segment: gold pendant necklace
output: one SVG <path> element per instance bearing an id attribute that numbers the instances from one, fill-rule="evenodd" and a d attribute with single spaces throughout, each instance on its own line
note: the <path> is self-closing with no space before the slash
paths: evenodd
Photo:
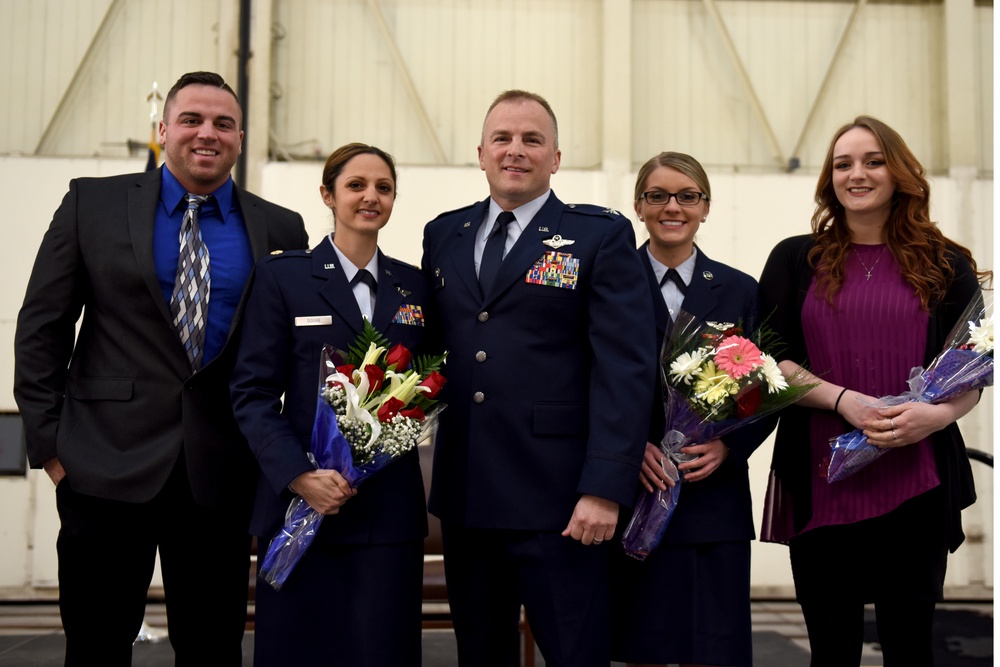
<path id="1" fill-rule="evenodd" d="M 870 281 L 872 276 L 872 272 L 876 267 L 885 251 L 886 247 L 887 246 L 883 246 L 882 250 L 874 263 L 870 268 L 865 264 L 857 250 L 856 247 L 853 247 L 855 254 L 862 265 L 866 272 L 866 281 Z"/>

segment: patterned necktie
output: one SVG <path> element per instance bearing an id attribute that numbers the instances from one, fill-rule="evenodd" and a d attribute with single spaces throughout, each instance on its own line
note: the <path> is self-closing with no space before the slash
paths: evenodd
<path id="1" fill-rule="evenodd" d="M 209 197 L 189 194 L 185 195 L 188 204 L 179 233 L 180 249 L 177 274 L 170 304 L 174 326 L 186 351 L 193 370 L 201 368 L 204 350 L 210 287 L 209 252 L 202 239 L 198 219 L 200 208 Z"/>
<path id="2" fill-rule="evenodd" d="M 482 256 L 479 273 L 479 281 L 484 294 L 488 294 L 502 262 L 507 235 L 507 224 L 516 220 L 515 214 L 509 211 L 504 211 L 498 215 L 494 227 L 491 231 Z"/>

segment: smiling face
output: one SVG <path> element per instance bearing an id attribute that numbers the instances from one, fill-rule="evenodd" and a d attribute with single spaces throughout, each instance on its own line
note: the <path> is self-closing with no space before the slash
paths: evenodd
<path id="1" fill-rule="evenodd" d="M 860 127 L 856 127 L 844 133 L 834 144 L 832 166 L 832 184 L 835 196 L 845 210 L 846 221 L 850 225 L 868 218 L 882 224 L 888 217 L 896 187 L 895 182 L 886 164 L 886 158 L 876 137 L 870 130 Z"/>
<path id="2" fill-rule="evenodd" d="M 485 172 L 493 199 L 505 210 L 511 210 L 540 196 L 549 189 L 550 178 L 559 168 L 561 153 L 555 144 L 555 127 L 548 113 L 538 102 L 528 99 L 513 99 L 498 103 L 489 113 L 484 124 L 482 140 L 478 152 L 481 169 Z"/>
<path id="3" fill-rule="evenodd" d="M 654 256 L 667 266 L 675 267 L 689 257 L 693 251 L 695 235 L 708 214 L 710 206 L 709 201 L 702 199 L 693 207 L 684 207 L 679 205 L 675 197 L 671 197 L 667 204 L 656 206 L 648 204 L 644 197 L 635 202 L 635 210 L 645 225 L 650 237 L 650 248 Z M 681 172 L 669 167 L 660 166 L 650 172 L 642 185 L 641 192 L 658 191 L 671 193 L 692 192 L 701 192 L 695 181 Z"/>
<path id="4" fill-rule="evenodd" d="M 324 184 L 319 187 L 325 204 L 333 211 L 336 228 L 336 238 L 345 240 L 346 236 L 377 236 L 379 230 L 388 222 L 393 208 L 395 196 L 395 182 L 389 166 L 380 156 L 369 153 L 364 153 L 351 158 L 336 177 L 332 192 Z"/>
<path id="5" fill-rule="evenodd" d="M 241 150 L 243 132 L 240 128 L 242 116 L 238 102 L 228 91 L 209 85 L 193 84 L 180 89 L 167 108 L 167 117 L 159 122 L 159 142 L 164 147 L 166 167 L 189 192 L 196 194 L 210 194 L 227 180 Z"/>

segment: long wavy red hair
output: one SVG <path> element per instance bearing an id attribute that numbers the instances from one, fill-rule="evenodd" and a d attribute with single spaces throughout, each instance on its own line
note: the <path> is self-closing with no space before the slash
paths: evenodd
<path id="1" fill-rule="evenodd" d="M 969 250 L 945 237 L 929 216 L 929 185 L 925 176 L 925 170 L 898 133 L 884 122 L 869 116 L 859 116 L 836 132 L 830 144 L 815 191 L 816 210 L 812 218 L 812 230 L 817 242 L 809 254 L 810 263 L 816 269 L 818 290 L 830 302 L 843 285 L 845 264 L 851 249 L 852 234 L 846 222 L 844 209 L 836 196 L 832 182 L 834 149 L 839 138 L 851 129 L 862 128 L 871 132 L 879 142 L 895 186 L 889 214 L 883 233 L 883 238 L 894 258 L 906 282 L 912 285 L 925 311 L 943 297 L 955 272 L 947 248 L 949 244 L 967 258 L 974 272 L 977 266 Z M 976 271 L 981 277 L 990 273 Z"/>

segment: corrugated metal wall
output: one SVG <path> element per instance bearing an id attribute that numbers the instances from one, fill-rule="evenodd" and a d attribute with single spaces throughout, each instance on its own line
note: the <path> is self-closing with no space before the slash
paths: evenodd
<path id="1" fill-rule="evenodd" d="M 404 164 L 472 164 L 484 109 L 499 91 L 513 86 L 535 90 L 550 99 L 559 117 L 565 168 L 602 166 L 602 140 L 609 124 L 628 124 L 633 165 L 666 148 L 691 152 L 707 165 L 745 171 L 777 171 L 795 156 L 804 168 L 816 168 L 834 129 L 860 112 L 875 114 L 894 124 L 932 173 L 953 168 L 949 150 L 946 2 L 973 4 L 973 0 L 871 0 L 853 17 L 859 3 L 833 0 L 267 0 L 255 20 L 271 22 L 271 44 L 254 44 L 255 54 L 270 50 L 270 71 L 251 70 L 254 86 L 271 90 L 271 146 L 279 156 L 321 156 L 346 141 L 360 140 L 385 146 Z M 0 69 L 0 154 L 122 155 L 124 140 L 148 138 L 148 108 L 143 99 L 155 79 L 165 89 L 185 70 L 214 69 L 235 80 L 238 0 L 0 0 L 0 56 L 11 66 Z M 976 163 L 956 165 L 993 175 L 993 5 L 979 1 L 967 36 L 972 46 L 969 86 L 974 86 Z M 630 77 L 630 99 L 605 98 L 609 77 Z M 606 7 L 631 13 L 630 29 L 609 33 Z M 630 53 L 631 69 L 605 67 L 605 50 L 624 48 Z M 256 137 L 265 129 L 250 125 Z"/>
<path id="2" fill-rule="evenodd" d="M 155 80 L 164 94 L 182 72 L 200 69 L 215 69 L 235 79 L 235 59 L 225 57 L 235 51 L 237 3 L 232 0 L 173 0 L 164 3 L 153 0 L 0 0 L 0 57 L 5 65 L 0 72 L 0 153 L 82 156 L 127 154 L 124 144 L 129 138 L 146 142 L 150 139 L 149 105 L 144 101 Z"/>

